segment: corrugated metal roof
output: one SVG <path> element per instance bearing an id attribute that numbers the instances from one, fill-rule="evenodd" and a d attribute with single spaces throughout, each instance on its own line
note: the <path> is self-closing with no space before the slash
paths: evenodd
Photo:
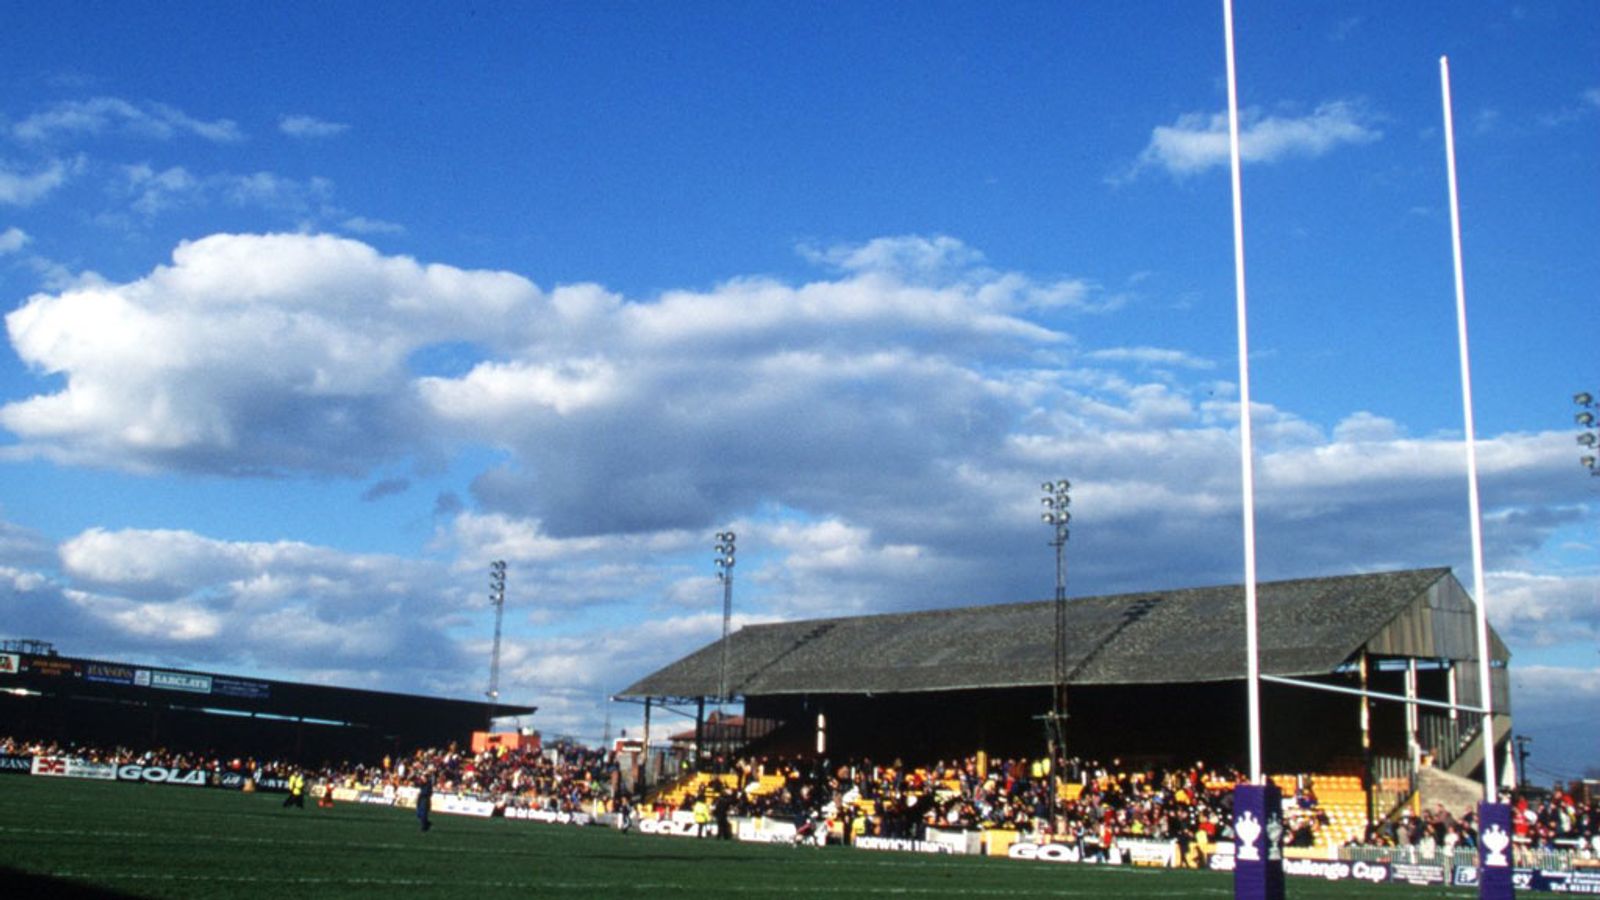
<path id="1" fill-rule="evenodd" d="M 913 692 L 1051 685 L 1054 677 L 1054 602 L 1024 603 L 747 626 L 729 637 L 729 693 L 744 696 L 805 693 Z M 1245 678 L 1244 587 L 1240 585 L 1069 599 L 1066 662 L 1070 684 L 1123 684 L 1229 680 Z M 1257 584 L 1262 672 L 1287 676 L 1324 674 L 1334 670 L 1402 615 L 1441 599 L 1465 596 L 1447 567 Z M 719 692 L 720 640 L 644 678 L 620 694 L 629 697 L 712 697 Z M 1447 651 L 1417 654 L 1456 658 L 1456 647 L 1427 648 L 1408 640 L 1408 649 Z"/>

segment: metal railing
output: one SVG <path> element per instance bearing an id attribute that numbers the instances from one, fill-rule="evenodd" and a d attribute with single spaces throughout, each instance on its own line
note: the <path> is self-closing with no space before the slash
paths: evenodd
<path id="1" fill-rule="evenodd" d="M 1452 719 L 1446 714 L 1424 712 L 1419 723 L 1419 739 L 1423 747 L 1427 748 L 1434 754 L 1434 766 L 1441 769 L 1448 769 L 1472 747 L 1481 727 L 1481 723 L 1469 717 L 1465 719 Z"/>
<path id="2" fill-rule="evenodd" d="M 1401 757 L 1374 756 L 1372 760 L 1372 787 L 1375 818 L 1379 820 L 1390 818 L 1408 802 L 1416 789 L 1415 777 L 1410 760 Z"/>
<path id="3" fill-rule="evenodd" d="M 1343 846 L 1338 849 L 1339 859 L 1350 862 L 1418 864 L 1451 867 L 1477 865 L 1476 849 L 1469 847 L 1458 847 L 1451 849 L 1421 845 L 1402 846 Z M 1514 851 L 1515 865 L 1520 868 L 1534 868 L 1546 871 L 1570 871 L 1577 854 L 1572 850 L 1527 847 L 1519 844 Z"/>

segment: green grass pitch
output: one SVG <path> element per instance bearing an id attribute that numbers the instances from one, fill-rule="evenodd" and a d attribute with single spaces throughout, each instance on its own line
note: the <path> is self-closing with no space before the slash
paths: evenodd
<path id="1" fill-rule="evenodd" d="M 280 796 L 156 785 L 81 782 L 33 777 L 0 777 L 0 882 L 7 896 L 91 896 L 259 898 L 360 897 L 544 897 L 1003 898 L 1135 898 L 1232 897 L 1231 875 L 896 853 L 835 847 L 817 849 L 624 834 L 612 830 L 436 815 L 434 830 L 424 835 L 410 810 L 342 804 L 333 809 L 282 809 Z M 1416 897 L 1472 897 L 1471 891 L 1290 879 L 1289 896 L 1297 898 Z"/>

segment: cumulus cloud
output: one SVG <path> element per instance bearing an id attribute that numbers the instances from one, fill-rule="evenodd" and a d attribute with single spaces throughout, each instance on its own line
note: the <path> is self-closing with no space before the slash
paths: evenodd
<path id="1" fill-rule="evenodd" d="M 130 284 L 91 284 L 33 297 L 5 320 L 13 347 L 31 367 L 68 376 L 64 389 L 0 407 L 0 422 L 43 455 L 101 465 L 239 473 L 296 470 L 358 473 L 377 461 L 417 446 L 416 417 L 422 409 L 406 377 L 406 355 L 443 335 L 492 342 L 506 335 L 505 317 L 525 313 L 541 296 L 531 282 L 505 273 L 471 272 L 380 255 L 361 243 L 323 236 L 285 235 L 249 236 L 220 235 L 179 246 L 171 263 Z"/>
<path id="2" fill-rule="evenodd" d="M 348 124 L 329 121 L 306 115 L 287 115 L 280 118 L 279 127 L 284 134 L 298 138 L 324 138 L 342 134 L 350 128 Z"/>
<path id="3" fill-rule="evenodd" d="M 366 479 L 380 466 L 467 446 L 495 448 L 501 458 L 472 480 L 474 544 L 535 560 L 572 551 L 571 541 L 697 532 L 733 512 L 769 506 L 815 516 L 872 541 L 857 550 L 889 572 L 914 548 L 921 565 L 945 569 L 953 603 L 1019 535 L 1018 487 L 1062 466 L 1104 495 L 1089 547 L 1147 536 L 1173 555 L 1172 572 L 1227 571 L 1229 534 L 1197 540 L 1205 521 L 1232 514 L 1237 473 L 1236 407 L 1227 384 L 1181 380 L 1213 363 L 1172 348 L 1100 347 L 1078 352 L 1072 336 L 1038 323 L 1033 297 L 1052 284 L 986 267 L 980 255 L 945 240 L 901 238 L 827 251 L 826 259 L 851 261 L 836 277 L 799 284 L 754 278 L 637 301 L 582 283 L 545 291 L 515 273 L 465 270 L 385 255 L 357 241 L 323 235 L 218 235 L 178 247 L 171 263 L 127 284 L 89 282 L 33 297 L 6 318 L 14 351 L 37 372 L 62 375 L 61 387 L 0 407 L 0 422 L 18 438 L 7 454 L 141 470 L 249 474 L 331 473 Z M 1461 450 L 1448 439 L 1414 438 L 1382 417 L 1357 412 L 1328 434 L 1286 412 L 1257 404 L 1263 542 L 1283 574 L 1456 560 Z M 1504 566 L 1573 517 L 1548 506 L 1547 478 L 1569 467 L 1565 447 L 1548 435 L 1504 435 L 1480 448 Z M 1116 569 L 1093 554 L 1082 569 L 1103 580 Z M 463 360 L 444 367 L 422 362 L 442 346 Z M 1145 464 L 1169 457 L 1180 433 L 1183 466 Z M 816 570 L 797 564 L 786 577 L 795 582 Z M 880 585 L 866 582 L 849 589 L 866 598 Z M 926 484 L 949 486 L 930 504 Z M 917 277 L 897 275 L 907 254 Z M 442 517 L 465 508 L 453 494 Z M 1315 539 L 1334 526 L 1340 541 Z"/>
<path id="4" fill-rule="evenodd" d="M 1600 576 L 1566 576 L 1520 571 L 1500 571 L 1486 574 L 1490 598 L 1489 611 L 1496 629 L 1514 646 L 1537 647 L 1576 642 L 1592 646 L 1600 643 Z"/>
<path id="5" fill-rule="evenodd" d="M 298 542 L 231 542 L 182 530 L 92 529 L 59 544 L 59 571 L 55 576 L 12 566 L 10 578 L 0 578 L 0 612 L 12 630 L 35 635 L 69 634 L 86 645 L 62 649 L 84 655 L 181 654 L 195 664 L 295 673 L 336 670 L 353 686 L 371 685 L 371 673 L 404 664 L 426 674 L 412 682 L 419 687 L 428 678 L 447 680 L 462 669 L 461 648 L 449 634 L 464 612 L 484 604 L 457 586 L 443 565 L 379 555 L 352 554 Z"/>
<path id="6" fill-rule="evenodd" d="M 1293 157 L 1316 158 L 1339 147 L 1374 142 L 1382 136 L 1369 114 L 1359 104 L 1347 101 L 1333 101 L 1322 104 L 1305 116 L 1266 115 L 1257 110 L 1241 111 L 1240 136 L 1240 160 L 1249 163 L 1270 163 Z M 1173 125 L 1156 126 L 1147 145 L 1126 176 L 1131 178 L 1148 169 L 1161 169 L 1176 177 L 1185 177 L 1229 164 L 1228 116 L 1224 113 L 1185 113 Z"/>
<path id="7" fill-rule="evenodd" d="M 115 97 L 97 97 L 85 100 L 63 102 L 19 120 L 10 128 L 13 137 L 26 142 L 45 142 L 66 137 L 118 134 L 164 141 L 186 134 L 219 144 L 243 140 L 244 135 L 235 122 L 228 119 L 204 120 L 195 118 L 172 106 L 158 103 L 136 103 Z"/>
<path id="8" fill-rule="evenodd" d="M 1034 280 L 1015 273 L 1002 273 L 988 267 L 983 254 L 958 239 L 943 235 L 908 235 L 873 239 L 862 244 L 802 245 L 797 249 L 802 257 L 819 266 L 860 276 L 883 276 L 905 284 L 947 285 L 963 281 L 1015 308 L 1070 308 L 1086 311 L 1104 311 L 1120 305 L 1121 299 L 1102 295 L 1095 286 L 1081 279 Z"/>
<path id="9" fill-rule="evenodd" d="M 638 299 L 587 283 L 543 289 L 516 273 L 461 269 L 381 253 L 355 239 L 302 235 L 215 235 L 177 248 L 170 263 L 124 283 L 88 279 L 32 297 L 6 319 L 13 350 L 48 382 L 39 395 L 0 407 L 10 455 L 146 471 L 352 478 L 369 499 L 432 508 L 431 563 L 358 555 L 292 542 L 226 542 L 183 530 L 88 530 L 61 544 L 57 560 L 0 558 L 13 571 L 3 613 L 24 624 L 59 620 L 111 647 L 175 649 L 203 661 L 234 645 L 288 669 L 365 685 L 403 645 L 423 648 L 416 687 L 478 694 L 488 631 L 479 585 L 489 560 L 511 561 L 505 686 L 575 722 L 598 714 L 597 697 L 716 636 L 720 595 L 709 568 L 710 533 L 731 526 L 741 534 L 737 614 L 751 621 L 1047 598 L 1052 568 L 1033 493 L 1042 476 L 1073 478 L 1075 522 L 1068 555 L 1070 595 L 1234 582 L 1239 579 L 1237 398 L 1209 360 L 1178 348 L 1085 346 L 1059 324 L 1091 309 L 1040 306 L 1063 282 L 995 269 L 977 253 L 940 238 L 900 238 L 816 252 L 828 274 L 802 284 L 758 277 Z M 1464 452 L 1450 435 L 1414 435 L 1381 414 L 1357 410 L 1327 430 L 1282 408 L 1256 404 L 1258 552 L 1264 579 L 1465 563 Z M 1479 445 L 1497 625 L 1517 647 L 1600 634 L 1592 582 L 1571 576 L 1542 581 L 1526 560 L 1582 514 L 1570 504 L 1571 436 L 1556 432 L 1485 437 Z M 409 492 L 393 473 L 462 448 L 479 461 L 468 497 L 450 489 Z"/>
<path id="10" fill-rule="evenodd" d="M 138 659 L 156 656 L 218 671 L 461 697 L 480 695 L 489 653 L 488 605 L 477 590 L 483 566 L 410 560 L 384 555 L 350 553 L 300 542 L 223 541 L 185 530 L 90 529 L 59 544 L 59 572 L 45 573 L 52 551 L 40 537 L 0 521 L 0 612 L 9 633 L 50 638 L 70 634 L 61 651 L 77 655 Z M 558 557 L 543 558 L 517 538 L 538 532 L 520 523 L 477 521 L 459 525 L 468 539 L 499 532 L 508 542 L 493 550 L 533 551 L 512 564 L 501 682 L 509 699 L 541 706 L 540 727 L 593 735 L 598 698 L 719 634 L 721 618 L 716 612 L 650 614 L 647 607 L 624 608 L 627 627 L 597 624 L 541 636 L 527 636 L 524 621 L 551 621 L 548 609 L 560 612 L 580 581 L 597 586 L 593 603 L 627 604 L 625 584 L 652 591 L 668 575 L 643 563 L 651 553 L 682 545 L 674 539 L 562 542 Z M 628 553 L 642 562 L 632 568 L 607 562 Z M 741 613 L 736 628 L 752 619 Z"/>

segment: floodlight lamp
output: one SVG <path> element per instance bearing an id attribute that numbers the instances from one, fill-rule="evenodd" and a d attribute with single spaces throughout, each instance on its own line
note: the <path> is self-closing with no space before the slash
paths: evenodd
<path id="1" fill-rule="evenodd" d="M 1066 479 L 1061 479 L 1056 484 L 1056 490 L 1063 493 L 1069 490 L 1071 486 L 1070 481 Z"/>
<path id="2" fill-rule="evenodd" d="M 1595 446 L 1597 439 L 1595 434 L 1586 432 L 1577 436 L 1576 441 L 1581 445 L 1590 447 Z"/>
<path id="3" fill-rule="evenodd" d="M 1589 406 L 1593 404 L 1593 397 L 1591 393 L 1587 392 L 1580 392 L 1574 395 L 1574 402 L 1581 406 Z"/>
<path id="4" fill-rule="evenodd" d="M 1596 417 L 1592 412 L 1585 411 L 1576 415 L 1575 419 L 1578 424 L 1585 427 L 1589 427 L 1595 425 Z"/>
<path id="5" fill-rule="evenodd" d="M 1595 469 L 1597 462 L 1597 457 L 1590 455 L 1581 457 L 1581 464 L 1587 468 Z"/>

